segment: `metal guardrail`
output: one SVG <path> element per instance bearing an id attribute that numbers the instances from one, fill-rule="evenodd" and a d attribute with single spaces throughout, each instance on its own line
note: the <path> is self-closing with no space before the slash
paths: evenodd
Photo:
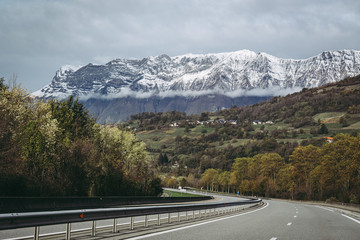
<path id="1" fill-rule="evenodd" d="M 67 210 L 88 209 L 107 208 L 111 207 L 113 208 L 131 205 L 152 204 L 186 202 L 190 202 L 208 200 L 212 199 L 212 196 L 172 197 L 133 196 L 131 197 L 110 197 L 106 196 L 104 197 L 0 197 L 0 213 L 27 212 L 54 211 Z"/>
<path id="2" fill-rule="evenodd" d="M 96 226 L 96 220 L 114 219 L 114 228 L 116 231 L 116 219 L 118 218 L 135 217 L 140 216 L 157 215 L 160 220 L 160 214 L 169 213 L 177 213 L 190 211 L 212 209 L 251 204 L 256 204 L 261 202 L 261 199 L 250 199 L 244 201 L 192 204 L 171 205 L 155 206 L 127 207 L 119 208 L 91 209 L 78 210 L 56 211 L 22 213 L 0 214 L 0 230 L 30 227 L 35 227 L 35 234 L 34 239 L 38 239 L 39 226 L 62 224 L 67 224 L 67 228 L 66 239 L 70 239 L 71 231 L 71 223 L 93 221 L 93 227 Z M 93 235 L 95 235 L 95 230 L 93 230 Z"/>

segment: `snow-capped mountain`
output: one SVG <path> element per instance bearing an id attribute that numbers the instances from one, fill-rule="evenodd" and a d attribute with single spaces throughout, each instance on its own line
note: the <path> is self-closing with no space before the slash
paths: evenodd
<path id="1" fill-rule="evenodd" d="M 296 60 L 278 58 L 265 53 L 257 53 L 247 50 L 243 50 L 235 52 L 208 54 L 190 54 L 172 57 L 165 55 L 145 58 L 141 60 L 116 59 L 104 65 L 95 65 L 91 64 L 75 69 L 68 66 L 58 70 L 51 83 L 32 94 L 41 98 L 64 98 L 70 95 L 79 96 L 83 101 L 98 99 L 107 100 L 129 98 L 141 101 L 155 99 L 159 102 L 177 97 L 184 98 L 188 102 L 195 98 L 204 97 L 224 96 L 232 99 L 231 104 L 243 105 L 233 100 L 239 98 L 254 96 L 266 96 L 281 95 L 304 88 L 316 87 L 324 84 L 338 81 L 346 77 L 360 74 L 360 51 L 351 50 L 333 51 L 328 51 L 307 59 Z M 221 103 L 214 106 L 204 106 L 197 111 L 214 110 L 223 107 Z M 137 112 L 154 110 L 150 109 L 138 109 Z M 170 107 L 168 110 L 182 110 Z M 158 111 L 162 111 L 162 109 L 154 109 Z M 96 115 L 100 114 L 98 110 Z"/>
<path id="2" fill-rule="evenodd" d="M 257 53 L 245 50 L 235 52 L 199 55 L 190 54 L 186 55 L 171 57 L 164 55 L 136 60 L 118 59 L 111 61 L 104 65 L 95 65 L 91 64 L 75 69 L 68 66 L 62 68 L 57 72 L 51 83 L 35 93 L 36 96 L 45 98 L 54 97 L 66 97 L 70 95 L 77 95 L 81 97 L 122 97 L 131 95 L 140 98 L 146 98 L 153 95 L 166 96 L 180 95 L 185 96 L 191 96 L 206 95 L 212 93 L 219 93 L 235 97 L 244 94 L 245 91 L 235 92 L 239 90 L 266 89 L 272 88 L 283 89 L 315 87 L 340 80 L 348 76 L 353 76 L 360 73 L 360 51 L 349 50 L 325 52 L 317 56 L 302 60 L 286 59 L 278 58 L 265 53 Z"/>

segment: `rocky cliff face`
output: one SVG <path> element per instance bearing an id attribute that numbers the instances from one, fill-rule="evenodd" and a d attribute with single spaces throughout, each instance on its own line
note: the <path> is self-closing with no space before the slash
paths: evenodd
<path id="1" fill-rule="evenodd" d="M 115 59 L 104 65 L 97 65 L 89 64 L 80 68 L 62 67 L 56 74 L 51 83 L 33 94 L 42 98 L 64 98 L 70 95 L 78 96 L 95 116 L 107 121 L 113 121 L 123 120 L 132 114 L 144 111 L 167 111 L 173 110 L 184 111 L 188 113 L 198 113 L 205 110 L 210 111 L 217 110 L 222 107 L 230 107 L 234 104 L 238 105 L 251 104 L 270 96 L 292 92 L 304 88 L 316 87 L 328 83 L 338 81 L 349 76 L 354 76 L 360 73 L 360 51 L 349 50 L 324 52 L 311 58 L 299 60 L 278 58 L 265 53 L 257 53 L 245 50 L 235 52 L 199 55 L 190 54 L 172 57 L 165 55 L 145 58 L 141 60 Z M 107 108 L 112 109 L 108 114 Z"/>

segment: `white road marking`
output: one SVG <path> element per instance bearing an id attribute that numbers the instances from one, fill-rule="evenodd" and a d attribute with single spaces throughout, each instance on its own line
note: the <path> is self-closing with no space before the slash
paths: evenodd
<path id="1" fill-rule="evenodd" d="M 325 210 L 327 210 L 333 212 L 335 212 L 333 210 L 325 207 L 319 206 L 314 206 Z"/>
<path id="2" fill-rule="evenodd" d="M 273 237 L 269 240 L 277 240 L 277 238 L 275 237 Z"/>
<path id="3" fill-rule="evenodd" d="M 295 214 L 294 218 L 298 217 L 296 216 Z"/>
<path id="4" fill-rule="evenodd" d="M 240 216 L 249 214 L 255 212 L 259 211 L 269 206 L 269 204 L 268 202 L 264 202 L 267 204 L 265 206 L 259 209 L 257 209 L 253 211 L 235 215 L 224 218 L 218 219 L 213 220 L 196 224 L 182 227 L 174 229 L 168 230 L 161 232 L 154 233 L 146 235 L 145 235 L 127 239 L 129 240 L 135 240 L 142 239 L 155 236 L 161 235 L 163 234 L 177 231 L 199 226 L 204 225 L 210 223 L 216 222 Z"/>
<path id="5" fill-rule="evenodd" d="M 359 224 L 360 224 L 360 221 L 348 216 L 344 214 L 341 215 L 343 216 Z"/>
<path id="6" fill-rule="evenodd" d="M 290 222 L 286 225 L 288 226 L 292 225 L 292 222 Z"/>

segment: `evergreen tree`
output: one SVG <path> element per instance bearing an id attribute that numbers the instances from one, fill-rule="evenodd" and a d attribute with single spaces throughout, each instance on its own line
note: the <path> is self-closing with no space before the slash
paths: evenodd
<path id="1" fill-rule="evenodd" d="M 318 132 L 320 134 L 328 134 L 329 130 L 328 132 L 328 129 L 325 124 L 321 124 L 320 128 Z"/>

